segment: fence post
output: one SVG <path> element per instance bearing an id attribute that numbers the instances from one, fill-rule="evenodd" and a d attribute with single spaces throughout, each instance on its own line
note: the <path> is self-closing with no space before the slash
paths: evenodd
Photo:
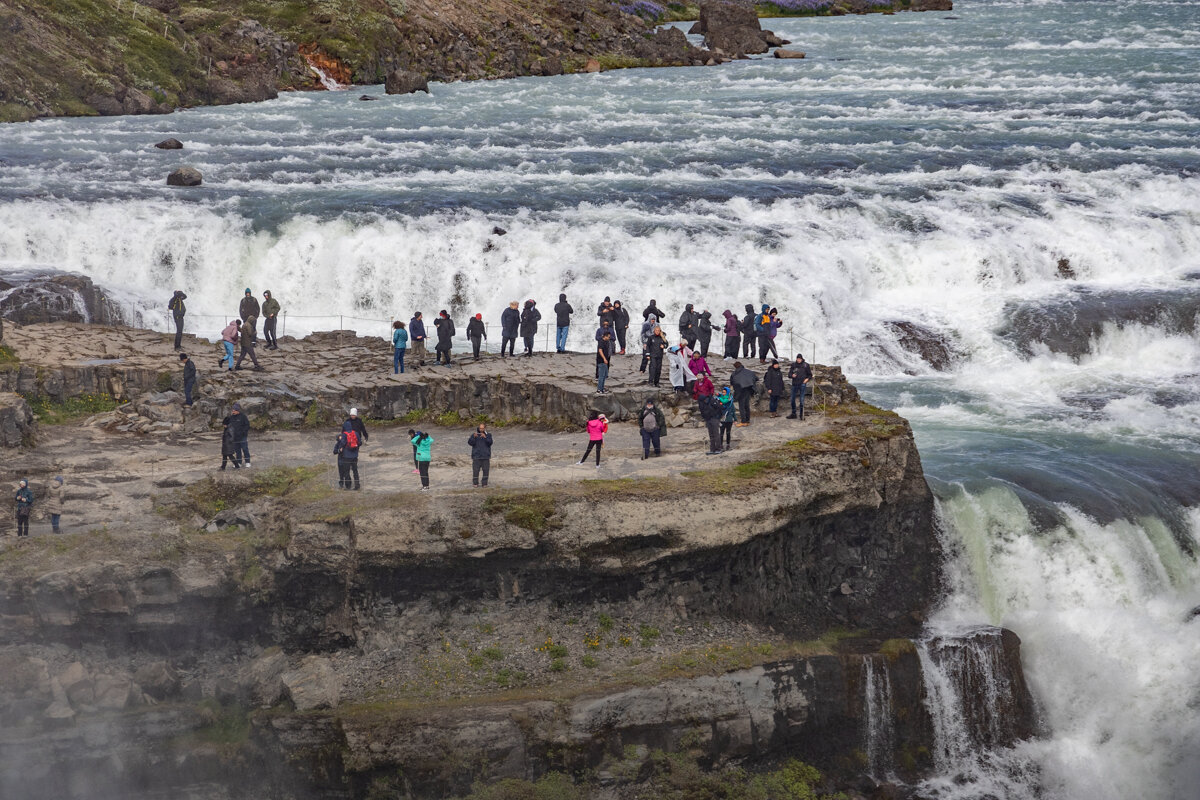
<path id="1" fill-rule="evenodd" d="M 285 311 L 282 316 L 283 316 L 283 321 L 282 319 L 283 325 L 283 335 L 287 336 L 286 335 L 286 324 L 287 314 Z"/>

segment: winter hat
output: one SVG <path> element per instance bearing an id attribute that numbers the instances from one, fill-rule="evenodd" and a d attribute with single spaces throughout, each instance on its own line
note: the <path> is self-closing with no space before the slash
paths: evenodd
<path id="1" fill-rule="evenodd" d="M 354 417 L 358 415 L 358 410 L 356 407 L 352 407 L 349 412 L 350 416 Z"/>
<path id="2" fill-rule="evenodd" d="M 481 321 L 482 319 L 482 315 L 481 313 L 477 313 L 474 318 Z"/>
<path id="3" fill-rule="evenodd" d="M 64 482 L 63 476 L 59 475 L 60 476 L 55 476 L 54 481 L 55 482 L 60 484 Z"/>
<path id="4" fill-rule="evenodd" d="M 250 288 L 248 286 L 245 290 L 245 294 L 248 294 L 246 295 L 252 294 L 252 292 Z"/>
<path id="5" fill-rule="evenodd" d="M 28 484 L 28 480 L 23 478 L 19 481 L 19 485 L 22 487 L 26 487 Z"/>
<path id="6" fill-rule="evenodd" d="M 179 355 L 179 360 L 184 361 L 182 360 L 187 360 L 188 357 L 186 353 L 181 352 Z"/>
<path id="7" fill-rule="evenodd" d="M 264 290 L 263 295 L 267 297 L 269 297 L 271 296 L 271 292 L 268 290 Z"/>
<path id="8" fill-rule="evenodd" d="M 232 410 L 234 411 L 241 412 L 242 408 L 239 402 L 235 402 L 232 406 Z"/>

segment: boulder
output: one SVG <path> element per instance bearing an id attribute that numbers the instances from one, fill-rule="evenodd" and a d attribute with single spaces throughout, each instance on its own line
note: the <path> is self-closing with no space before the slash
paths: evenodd
<path id="1" fill-rule="evenodd" d="M 10 392 L 0 393 L 0 447 L 11 448 L 34 445 L 37 434 L 37 424 L 27 401 L 21 395 Z"/>
<path id="2" fill-rule="evenodd" d="M 780 48 L 774 51 L 774 57 L 780 59 L 804 59 L 806 56 L 805 52 Z"/>
<path id="3" fill-rule="evenodd" d="M 0 313 L 5 318 L 24 325 L 45 322 L 78 322 L 109 325 L 124 324 L 123 316 L 119 308 L 91 279 L 84 276 L 65 273 L 24 271 L 5 273 L 0 280 Z"/>
<path id="4" fill-rule="evenodd" d="M 378 99 L 373 96 L 364 94 L 360 96 L 359 101 L 373 101 Z"/>
<path id="5" fill-rule="evenodd" d="M 134 683 L 126 676 L 119 676 L 104 674 L 97 676 L 94 683 L 94 705 L 99 709 L 120 710 L 136 703 L 140 695 Z"/>
<path id="6" fill-rule="evenodd" d="M 883 323 L 895 336 L 901 348 L 918 356 L 937 371 L 947 371 L 961 357 L 962 353 L 953 341 L 946 336 L 934 330 L 910 321 L 891 321 Z"/>
<path id="7" fill-rule="evenodd" d="M 767 52 L 768 48 L 755 8 L 751 6 L 744 6 L 720 0 L 713 0 L 700 4 L 700 25 L 703 29 L 705 47 L 734 56 Z"/>
<path id="8" fill-rule="evenodd" d="M 405 70 L 397 69 L 387 73 L 385 84 L 385 93 L 390 94 L 408 94 L 423 91 L 429 95 L 428 78 L 418 73 Z"/>
<path id="9" fill-rule="evenodd" d="M 910 11 L 948 11 L 953 10 L 953 4 L 952 0 L 912 0 L 910 7 Z"/>
<path id="10" fill-rule="evenodd" d="M 765 43 L 772 47 L 779 47 L 790 43 L 790 40 L 786 40 L 770 31 L 763 30 L 761 34 L 761 37 Z"/>
<path id="11" fill-rule="evenodd" d="M 172 666 L 167 661 L 155 661 L 140 667 L 134 675 L 134 679 L 143 692 L 155 699 L 160 701 L 176 695 L 180 689 L 180 678 Z"/>
<path id="12" fill-rule="evenodd" d="M 167 185 L 171 186 L 190 187 L 202 185 L 202 175 L 197 169 L 190 167 L 180 167 L 170 173 L 167 179 Z"/>
<path id="13" fill-rule="evenodd" d="M 307 656 L 298 668 L 282 674 L 281 679 L 289 697 L 298 711 L 303 711 L 326 708 L 336 708 L 340 698 L 340 681 L 329 658 L 318 656 Z"/>
<path id="14" fill-rule="evenodd" d="M 266 652 L 255 659 L 243 669 L 239 677 L 239 687 L 250 699 L 253 703 L 262 707 L 269 707 L 274 705 L 284 696 L 285 688 L 281 678 L 288 666 L 288 658 L 282 651 L 275 649 Z"/>
<path id="15" fill-rule="evenodd" d="M 176 150 L 183 149 L 183 145 L 182 142 L 174 138 L 169 138 L 155 144 L 154 147 L 158 149 L 169 150 Z"/>

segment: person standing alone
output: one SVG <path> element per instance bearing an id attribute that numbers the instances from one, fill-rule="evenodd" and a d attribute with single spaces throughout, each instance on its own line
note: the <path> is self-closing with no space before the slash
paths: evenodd
<path id="1" fill-rule="evenodd" d="M 796 358 L 789 370 L 789 379 L 791 383 L 791 414 L 786 418 L 802 420 L 804 415 L 804 399 L 813 377 L 811 366 L 805 360 L 802 354 L 797 354 Z"/>
<path id="2" fill-rule="evenodd" d="M 192 394 L 197 380 L 197 370 L 195 364 L 186 353 L 180 353 L 179 359 L 183 364 L 183 385 L 185 397 L 184 407 L 191 407 L 193 404 Z"/>
<path id="3" fill-rule="evenodd" d="M 518 309 L 520 304 L 516 301 L 511 301 L 508 308 L 503 311 L 500 319 L 502 331 L 502 337 L 501 356 L 510 355 L 514 355 L 515 343 L 521 322 L 521 315 Z"/>
<path id="4" fill-rule="evenodd" d="M 17 537 L 29 537 L 29 522 L 34 502 L 34 495 L 29 488 L 27 479 L 22 479 L 15 494 L 15 506 L 17 525 Z"/>
<path id="5" fill-rule="evenodd" d="M 526 357 L 532 357 L 534 348 L 534 341 L 541 316 L 540 312 L 536 307 L 536 302 L 532 299 L 528 299 L 525 303 L 520 319 L 520 331 L 524 341 Z"/>
<path id="6" fill-rule="evenodd" d="M 430 487 L 429 469 L 431 460 L 431 454 L 433 439 L 428 433 L 416 431 L 410 440 L 410 444 L 415 448 L 415 457 L 422 486 L 421 491 L 427 491 Z"/>
<path id="7" fill-rule="evenodd" d="M 176 331 L 175 332 L 174 349 L 178 351 L 181 347 L 184 324 L 184 319 L 186 311 L 185 302 L 187 295 L 180 290 L 176 290 L 168 305 L 169 310 L 172 312 Z"/>
<path id="8" fill-rule="evenodd" d="M 469 437 L 468 444 L 471 448 L 472 460 L 472 486 L 487 487 L 489 478 L 491 451 L 493 440 L 492 436 L 482 422 L 477 428 L 476 432 Z M 482 483 L 480 483 L 480 476 L 482 472 Z"/>
<path id="9" fill-rule="evenodd" d="M 45 503 L 46 512 L 50 518 L 52 529 L 52 533 L 57 534 L 61 533 L 60 523 L 65 501 L 64 479 L 61 475 L 55 477 L 47 488 Z"/>
<path id="10" fill-rule="evenodd" d="M 393 362 L 394 374 L 400 374 L 404 373 L 404 358 L 407 347 L 408 337 L 404 322 L 398 320 L 393 323 L 392 339 L 394 350 L 394 360 Z"/>
<path id="11" fill-rule="evenodd" d="M 565 293 L 559 295 L 559 302 L 553 307 L 556 315 L 556 353 L 566 353 L 566 346 L 569 332 L 570 318 L 574 312 L 573 308 L 567 301 L 567 297 Z"/>
<path id="12" fill-rule="evenodd" d="M 482 320 L 482 314 L 478 313 L 469 320 L 466 331 L 466 335 L 472 346 L 473 360 L 479 361 L 482 344 L 487 338 L 486 328 Z"/>
<path id="13" fill-rule="evenodd" d="M 264 320 L 264 335 L 266 342 L 266 349 L 273 350 L 278 350 L 276 331 L 277 325 L 277 317 L 281 309 L 279 302 L 273 297 L 270 291 L 263 291 L 264 299 L 261 309 Z"/>

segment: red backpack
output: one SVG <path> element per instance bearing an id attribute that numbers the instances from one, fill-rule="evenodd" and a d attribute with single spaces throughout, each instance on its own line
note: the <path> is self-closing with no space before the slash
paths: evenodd
<path id="1" fill-rule="evenodd" d="M 357 449 L 359 446 L 359 442 L 357 432 L 352 429 L 343 432 L 346 440 L 345 447 L 352 449 Z"/>

